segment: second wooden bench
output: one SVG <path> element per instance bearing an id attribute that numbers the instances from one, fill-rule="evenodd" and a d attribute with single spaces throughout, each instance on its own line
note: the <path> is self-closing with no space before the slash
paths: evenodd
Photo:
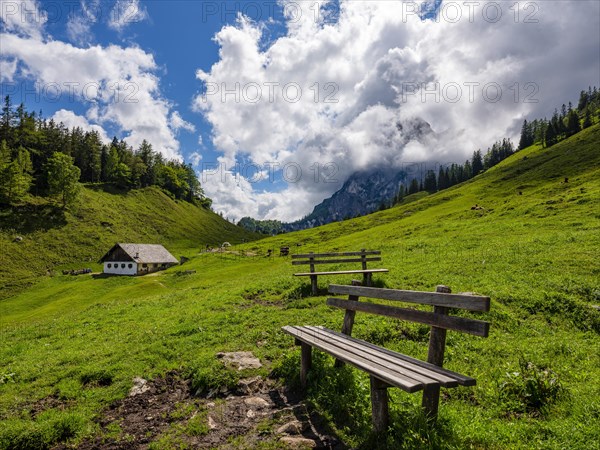
<path id="1" fill-rule="evenodd" d="M 370 269 L 367 268 L 367 263 L 372 262 L 381 261 L 381 251 L 368 251 L 363 249 L 356 252 L 332 253 L 313 253 L 292 255 L 292 265 L 309 265 L 309 272 L 295 273 L 294 276 L 310 276 L 313 295 L 317 295 L 317 277 L 324 275 L 359 274 L 363 274 L 363 284 L 366 286 L 372 286 L 372 274 L 389 272 L 389 270 L 384 268 Z M 336 264 L 361 264 L 361 269 L 351 270 L 340 270 L 316 271 L 315 265 L 320 265 L 327 264 L 331 265 Z"/>

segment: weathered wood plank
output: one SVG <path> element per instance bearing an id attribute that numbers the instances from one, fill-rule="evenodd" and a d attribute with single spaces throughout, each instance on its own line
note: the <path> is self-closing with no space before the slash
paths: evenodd
<path id="1" fill-rule="evenodd" d="M 404 302 L 451 307 L 475 311 L 489 311 L 490 307 L 490 298 L 485 296 L 431 292 L 426 292 L 378 288 L 373 288 L 362 286 L 352 286 L 331 284 L 328 291 L 333 294 L 346 295 L 354 295 L 362 297 L 376 298 L 384 300 L 400 301 Z"/>
<path id="2" fill-rule="evenodd" d="M 357 251 L 355 252 L 350 252 L 330 253 L 298 254 L 292 255 L 292 259 L 305 258 L 316 257 L 320 258 L 321 257 L 334 257 L 351 256 L 374 255 L 380 255 L 382 251 Z"/>
<path id="3" fill-rule="evenodd" d="M 292 261 L 292 265 L 320 264 L 332 264 L 355 263 L 360 263 L 364 261 L 360 258 L 353 258 L 343 259 L 339 258 L 341 259 L 321 260 L 316 259 L 312 260 L 304 260 Z M 364 259 L 365 261 L 370 262 L 382 261 L 382 257 L 370 257 Z"/>
<path id="4" fill-rule="evenodd" d="M 387 269 L 369 269 L 365 270 L 354 270 L 338 271 L 316 272 L 309 272 L 297 273 L 293 276 L 300 276 L 321 275 L 325 275 L 348 274 L 352 274 L 375 273 L 386 273 L 390 271 Z"/>
<path id="5" fill-rule="evenodd" d="M 358 302 L 336 298 L 327 298 L 327 305 L 350 310 L 359 311 L 421 323 L 441 328 L 450 329 L 463 332 L 474 335 L 487 337 L 489 333 L 489 323 L 482 321 L 473 319 L 437 314 L 429 312 L 371 303 Z"/>
<path id="6" fill-rule="evenodd" d="M 398 387 L 410 393 L 423 389 L 424 384 L 414 379 L 396 372 L 375 362 L 359 356 L 326 340 L 321 338 L 316 334 L 308 331 L 302 327 L 285 326 L 281 329 L 287 333 L 306 343 L 327 353 L 357 368 L 375 376 L 379 379 Z"/>
<path id="7" fill-rule="evenodd" d="M 410 377 L 425 384 L 430 384 L 432 380 L 440 384 L 445 387 L 455 387 L 460 384 L 457 379 L 445 373 L 428 369 L 412 363 L 399 357 L 403 355 L 391 351 L 385 352 L 383 348 L 375 346 L 368 346 L 366 341 L 348 339 L 348 335 L 343 337 L 329 330 L 316 327 L 305 326 L 305 329 L 322 333 L 322 339 L 338 343 L 346 348 L 350 351 L 366 358 L 375 358 L 380 364 L 385 365 L 399 373 Z"/>
<path id="8" fill-rule="evenodd" d="M 335 335 L 349 341 L 357 342 L 358 344 L 389 355 L 393 357 L 407 362 L 414 366 L 418 366 L 428 371 L 435 372 L 446 376 L 452 379 L 457 380 L 458 384 L 465 386 L 472 386 L 476 385 L 476 380 L 472 378 L 444 368 L 442 368 L 424 361 L 381 347 L 375 345 L 366 341 L 347 336 L 333 330 L 320 326 L 312 327 L 308 326 L 305 328 L 315 328 L 330 335 Z M 423 374 L 428 375 L 425 371 Z"/>

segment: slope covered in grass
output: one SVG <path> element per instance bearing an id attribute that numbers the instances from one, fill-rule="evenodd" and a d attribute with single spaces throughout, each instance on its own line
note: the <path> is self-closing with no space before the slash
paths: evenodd
<path id="1" fill-rule="evenodd" d="M 475 448 L 506 449 L 590 449 L 600 441 L 600 313 L 591 306 L 600 304 L 600 152 L 600 129 L 597 125 L 549 149 L 527 148 L 465 184 L 369 216 L 236 246 L 231 253 L 201 254 L 189 247 L 190 262 L 154 276 L 132 278 L 50 277 L 12 299 L 0 302 L 0 368 L 0 448 L 26 448 L 32 442 L 39 447 L 63 440 L 75 444 L 86 436 L 112 437 L 127 442 L 117 423 L 103 429 L 94 420 L 113 400 L 125 397 L 135 376 L 154 378 L 173 368 L 189 378 L 200 393 L 235 382 L 240 376 L 273 374 L 293 387 L 297 381 L 299 354 L 290 337 L 279 330 L 285 324 L 311 324 L 340 329 L 344 313 L 325 306 L 327 283 L 349 283 L 351 276 L 319 278 L 320 297 L 309 297 L 309 282 L 293 277 L 290 257 L 266 257 L 267 251 L 288 244 L 293 252 L 380 249 L 389 274 L 376 278 L 376 284 L 393 288 L 431 290 L 438 284 L 447 284 L 456 292 L 472 291 L 492 297 L 491 312 L 475 316 L 492 322 L 489 339 L 448 332 L 445 367 L 477 378 L 477 387 L 443 390 L 439 424 L 427 427 L 420 412 L 420 395 L 390 389 L 392 423 L 388 441 L 379 441 L 371 434 L 368 378 L 360 370 L 333 368 L 332 360 L 317 353 L 306 396 L 310 405 L 345 444 L 361 448 L 450 449 Z M 421 358 L 426 357 L 428 328 L 358 313 L 354 336 Z M 242 374 L 225 370 L 215 355 L 218 351 L 252 350 L 266 365 L 260 370 Z M 186 442 L 185 432 L 175 428 L 155 438 L 158 448 L 182 448 Z M 261 424 L 264 448 L 279 448 L 276 420 Z M 40 414 L 38 405 L 51 404 Z M 243 436 L 235 441 L 243 448 Z M 485 209 L 471 210 L 476 203 Z"/>
<path id="2" fill-rule="evenodd" d="M 56 269 L 89 267 L 100 268 L 95 262 L 116 242 L 159 243 L 165 245 L 178 258 L 181 251 L 207 245 L 216 246 L 226 241 L 237 243 L 255 238 L 253 234 L 231 224 L 212 212 L 186 202 L 173 200 L 158 188 L 153 187 L 124 193 L 103 185 L 92 185 L 82 189 L 78 203 L 66 211 L 40 198 L 33 199 L 34 202 L 10 209 L 0 210 L 0 298 L 5 298 L 24 286 L 34 283 L 42 276 Z M 17 236 L 24 238 L 19 242 L 14 242 Z"/>

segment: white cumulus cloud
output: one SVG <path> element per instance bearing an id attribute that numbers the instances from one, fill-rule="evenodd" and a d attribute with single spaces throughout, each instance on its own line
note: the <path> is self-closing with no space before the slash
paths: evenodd
<path id="1" fill-rule="evenodd" d="M 109 26 L 117 31 L 121 31 L 131 24 L 142 22 L 148 18 L 148 14 L 146 8 L 140 4 L 139 0 L 117 0 L 114 7 L 110 13 Z"/>
<path id="2" fill-rule="evenodd" d="M 108 145 L 111 141 L 103 127 L 99 125 L 90 123 L 85 117 L 75 114 L 73 111 L 62 109 L 53 114 L 52 118 L 55 122 L 60 123 L 62 122 L 68 128 L 78 127 L 85 131 L 97 131 L 102 142 Z"/>
<path id="3" fill-rule="evenodd" d="M 205 190 L 215 198 L 215 207 L 236 211 L 230 215 L 293 219 L 309 213 L 312 206 L 335 191 L 352 171 L 379 166 L 398 167 L 416 161 L 463 162 L 475 150 L 489 146 L 498 138 L 516 137 L 523 119 L 548 116 L 556 105 L 577 98 L 579 90 L 597 82 L 600 71 L 600 2 L 573 3 L 561 1 L 520 3 L 517 10 L 507 2 L 442 2 L 439 20 L 421 20 L 413 2 L 340 0 L 338 19 L 332 22 L 307 2 L 282 2 L 300 6 L 287 9 L 287 34 L 265 45 L 262 39 L 268 23 L 254 23 L 241 15 L 237 24 L 224 26 L 214 37 L 220 47 L 219 60 L 207 71 L 196 71 L 205 93 L 194 98 L 194 106 L 212 126 L 212 142 L 222 155 L 221 161 L 230 168 L 242 157 L 256 163 L 298 164 L 306 175 L 315 164 L 336 166 L 338 183 L 317 183 L 308 175 L 286 188 L 265 192 L 241 181 L 206 180 Z M 323 13 L 329 2 L 321 2 Z"/>
<path id="4" fill-rule="evenodd" d="M 183 120 L 179 114 L 161 94 L 156 62 L 151 54 L 134 45 L 127 47 L 114 45 L 102 46 L 98 45 L 81 48 L 72 44 L 53 39 L 44 33 L 45 14 L 39 11 L 39 3 L 30 0 L 17 2 L 2 1 L 2 20 L 4 32 L 0 33 L 2 79 L 11 80 L 18 76 L 32 79 L 41 93 L 59 93 L 71 101 L 81 103 L 88 108 L 85 119 L 65 110 L 56 113 L 67 123 L 103 130 L 106 125 L 116 126 L 129 144 L 136 148 L 145 139 L 167 158 L 181 159 L 180 145 L 175 135 L 178 129 L 193 131 L 193 125 Z M 87 20 L 94 21 L 98 4 L 94 0 L 80 3 Z M 38 20 L 17 20 L 17 14 L 25 10 Z M 77 29 L 76 22 L 70 22 L 74 40 L 83 29 Z M 13 12 L 11 4 L 21 5 L 19 11 Z M 122 1 L 118 8 L 127 8 Z M 134 1 L 135 8 L 143 9 Z"/>

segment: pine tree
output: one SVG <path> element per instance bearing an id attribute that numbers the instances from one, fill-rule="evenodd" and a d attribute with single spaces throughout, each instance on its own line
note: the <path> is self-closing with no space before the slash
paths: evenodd
<path id="1" fill-rule="evenodd" d="M 481 152 L 481 150 L 477 150 L 477 151 L 473 153 L 472 162 L 472 168 L 473 176 L 477 176 L 484 168 Z"/>
<path id="2" fill-rule="evenodd" d="M 8 204 L 12 204 L 23 199 L 28 192 L 32 184 L 32 166 L 29 152 L 24 147 L 19 147 L 15 153 L 15 157 L 11 160 L 11 151 L 6 144 L 5 140 L 0 145 L 0 201 Z"/>
<path id="3" fill-rule="evenodd" d="M 551 121 L 548 126 L 546 130 L 544 138 L 544 142 L 546 147 L 550 147 L 555 144 L 556 144 L 557 140 L 557 134 L 555 126 L 553 122 Z"/>
<path id="4" fill-rule="evenodd" d="M 51 195 L 57 195 L 61 201 L 63 209 L 73 202 L 77 197 L 80 188 L 79 181 L 81 174 L 81 170 L 73 164 L 73 158 L 60 152 L 55 152 L 46 165 L 46 171 L 48 175 L 49 186 Z"/>
<path id="5" fill-rule="evenodd" d="M 592 125 L 591 116 L 589 108 L 586 107 L 585 111 L 585 115 L 584 119 L 583 126 L 584 129 L 589 127 Z"/>
<path id="6" fill-rule="evenodd" d="M 417 179 L 415 178 L 413 178 L 410 183 L 408 191 L 409 196 L 410 195 L 419 192 L 419 183 Z"/>
<path id="7" fill-rule="evenodd" d="M 424 183 L 424 190 L 430 193 L 435 193 L 438 189 L 435 172 L 432 170 L 428 170 L 425 176 Z"/>
<path id="8" fill-rule="evenodd" d="M 532 127 L 525 119 L 521 130 L 521 134 L 519 144 L 519 150 L 523 149 L 530 146 L 534 144 L 534 135 Z"/>
<path id="9" fill-rule="evenodd" d="M 568 114 L 567 121 L 567 136 L 571 136 L 581 131 L 579 116 L 575 110 L 571 110 Z"/>
<path id="10" fill-rule="evenodd" d="M 438 186 L 438 189 L 441 190 L 448 188 L 449 186 L 448 177 L 447 179 L 446 173 L 443 167 L 441 165 L 438 172 L 438 178 L 437 182 Z"/>

